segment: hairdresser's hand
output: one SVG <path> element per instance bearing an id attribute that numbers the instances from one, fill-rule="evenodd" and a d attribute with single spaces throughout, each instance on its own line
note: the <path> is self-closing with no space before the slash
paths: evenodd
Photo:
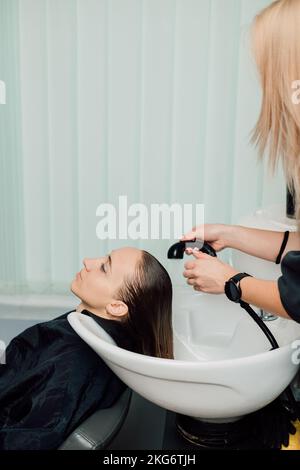
<path id="1" fill-rule="evenodd" d="M 187 278 L 187 283 L 192 286 L 197 291 L 213 294 L 220 294 L 224 293 L 224 286 L 226 281 L 239 272 L 229 265 L 223 262 L 219 259 L 206 254 L 205 253 L 188 248 L 186 251 L 187 254 L 192 254 L 195 259 L 184 264 L 185 270 L 182 275 Z"/>
<path id="2" fill-rule="evenodd" d="M 232 226 L 223 224 L 203 224 L 193 228 L 190 232 L 189 230 L 181 239 L 183 241 L 188 241 L 196 238 L 204 240 L 212 246 L 216 252 L 218 252 L 229 246 L 229 242 L 230 234 L 232 230 Z"/>

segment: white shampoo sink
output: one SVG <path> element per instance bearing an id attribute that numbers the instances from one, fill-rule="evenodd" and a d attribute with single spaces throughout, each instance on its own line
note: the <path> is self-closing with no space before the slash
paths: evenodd
<path id="1" fill-rule="evenodd" d="M 279 318 L 267 324 L 279 344 L 280 348 L 272 351 L 269 342 L 256 324 L 240 306 L 231 302 L 223 295 L 212 295 L 193 291 L 190 286 L 174 288 L 173 313 L 174 343 L 175 359 L 160 359 L 130 352 L 116 346 L 91 317 L 75 312 L 69 314 L 68 319 L 71 325 L 81 338 L 86 341 L 124 383 L 145 398 L 165 409 L 199 419 L 229 421 L 238 418 L 262 408 L 279 396 L 293 379 L 298 370 L 297 351 L 293 342 L 300 337 L 300 325 L 292 321 Z"/>

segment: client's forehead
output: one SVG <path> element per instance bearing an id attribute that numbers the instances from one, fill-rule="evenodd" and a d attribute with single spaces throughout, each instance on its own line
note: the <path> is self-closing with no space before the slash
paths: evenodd
<path id="1" fill-rule="evenodd" d="M 112 271 L 115 263 L 118 267 L 125 266 L 134 269 L 136 265 L 136 264 L 141 258 L 142 254 L 142 250 L 132 247 L 126 247 L 118 249 L 112 251 L 111 253 L 112 263 Z"/>

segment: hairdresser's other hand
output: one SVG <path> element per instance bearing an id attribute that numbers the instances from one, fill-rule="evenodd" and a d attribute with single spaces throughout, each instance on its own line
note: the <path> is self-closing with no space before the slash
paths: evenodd
<path id="1" fill-rule="evenodd" d="M 181 239 L 181 241 L 187 241 L 192 240 L 196 238 L 199 239 L 204 240 L 212 246 L 217 253 L 228 246 L 227 236 L 229 240 L 229 235 L 232 228 L 232 225 L 220 224 L 203 224 L 193 228 L 193 229 L 185 234 Z"/>
<path id="2" fill-rule="evenodd" d="M 224 293 L 225 282 L 239 272 L 232 267 L 219 259 L 206 254 L 200 251 L 193 250 L 189 248 L 186 251 L 187 254 L 192 254 L 196 258 L 192 261 L 189 261 L 184 264 L 185 270 L 182 275 L 187 278 L 187 283 L 192 286 L 194 290 L 212 294 L 220 294 Z"/>

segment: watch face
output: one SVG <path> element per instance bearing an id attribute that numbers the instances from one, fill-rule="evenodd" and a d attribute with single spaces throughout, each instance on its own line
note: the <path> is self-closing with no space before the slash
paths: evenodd
<path id="1" fill-rule="evenodd" d="M 235 302 L 238 302 L 240 299 L 240 291 L 239 289 L 234 282 L 235 281 L 229 280 L 231 281 L 226 282 L 225 287 L 225 293 L 229 299 Z"/>

